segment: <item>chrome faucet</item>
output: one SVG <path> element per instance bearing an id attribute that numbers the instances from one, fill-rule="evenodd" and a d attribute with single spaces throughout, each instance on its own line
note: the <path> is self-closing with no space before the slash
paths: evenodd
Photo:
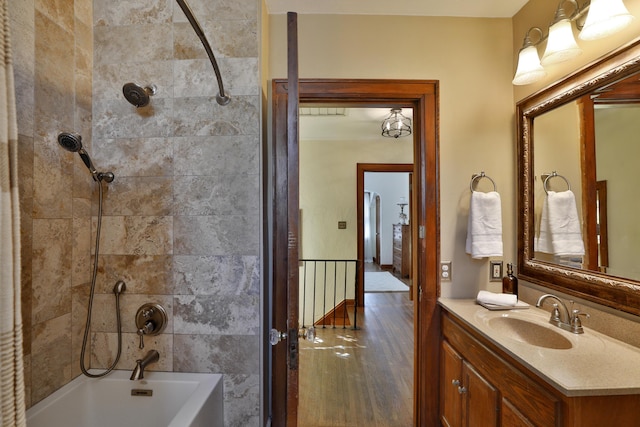
<path id="1" fill-rule="evenodd" d="M 584 331 L 579 316 L 583 315 L 588 318 L 589 314 L 580 312 L 580 309 L 573 309 L 573 301 L 570 301 L 572 305 L 571 312 L 560 298 L 552 294 L 543 294 L 538 300 L 535 307 L 541 307 L 544 301 L 548 298 L 554 299 L 557 303 L 553 303 L 553 308 L 551 312 L 551 317 L 549 321 L 551 324 L 576 334 L 582 334 Z"/>
<path id="2" fill-rule="evenodd" d="M 159 361 L 160 354 L 155 350 L 150 350 L 143 359 L 136 360 L 136 366 L 133 370 L 130 380 L 139 380 L 144 378 L 144 369 L 150 364 Z"/>

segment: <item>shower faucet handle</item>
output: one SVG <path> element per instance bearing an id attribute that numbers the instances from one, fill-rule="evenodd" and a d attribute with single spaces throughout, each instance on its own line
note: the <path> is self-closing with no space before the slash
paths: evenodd
<path id="1" fill-rule="evenodd" d="M 135 321 L 138 334 L 140 338 L 139 348 L 144 349 L 144 335 L 157 335 L 161 333 L 167 325 L 168 319 L 165 309 L 160 304 L 154 303 L 148 303 L 141 306 L 137 311 Z"/>
<path id="2" fill-rule="evenodd" d="M 154 325 L 152 321 L 147 321 L 143 327 L 139 328 L 137 332 L 140 338 L 139 348 L 142 349 L 144 348 L 144 335 L 147 334 L 152 334 L 155 329 Z"/>
<path id="3" fill-rule="evenodd" d="M 142 309 L 141 312 L 142 317 L 146 318 L 150 318 L 153 314 L 155 310 L 154 309 L 153 307 L 149 307 L 149 308 Z"/>

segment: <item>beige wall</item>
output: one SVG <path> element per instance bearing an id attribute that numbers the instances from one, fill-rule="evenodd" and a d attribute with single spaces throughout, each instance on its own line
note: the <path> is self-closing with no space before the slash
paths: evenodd
<path id="1" fill-rule="evenodd" d="M 411 138 L 406 138 L 389 144 L 389 140 L 382 138 L 374 140 L 346 141 L 342 140 L 322 141 L 302 141 L 300 149 L 300 207 L 302 211 L 302 242 L 301 253 L 304 258 L 325 259 L 357 259 L 357 230 L 356 193 L 357 163 L 412 163 L 412 153 Z M 386 231 L 389 255 L 384 257 L 385 264 L 391 264 L 391 239 L 392 229 Z M 347 221 L 347 229 L 337 229 L 337 221 Z M 394 214 L 399 211 L 394 201 L 385 204 L 394 203 Z M 398 217 L 394 215 L 393 222 L 398 223 Z M 390 224 L 392 220 L 388 219 L 386 223 Z"/>
<path id="2" fill-rule="evenodd" d="M 503 202 L 504 261 L 515 262 L 515 207 L 513 105 L 511 75 L 513 45 L 510 19 L 478 19 L 390 16 L 298 15 L 299 57 L 300 78 L 372 78 L 395 79 L 434 79 L 440 82 L 440 142 L 441 259 L 453 261 L 453 281 L 442 286 L 443 296 L 475 296 L 478 289 L 489 286 L 488 260 L 471 260 L 464 250 L 469 200 L 469 182 L 473 173 L 484 171 L 496 181 Z M 270 78 L 286 78 L 286 15 L 270 15 Z"/>

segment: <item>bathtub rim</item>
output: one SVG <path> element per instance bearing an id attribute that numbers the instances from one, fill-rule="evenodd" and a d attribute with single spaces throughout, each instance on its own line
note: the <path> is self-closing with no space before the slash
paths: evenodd
<path id="1" fill-rule="evenodd" d="M 137 383 L 144 387 L 143 381 L 197 381 L 198 385 L 187 401 L 182 405 L 167 427 L 181 427 L 192 423 L 200 413 L 200 408 L 204 408 L 208 399 L 216 393 L 216 387 L 220 387 L 220 395 L 223 399 L 223 374 L 152 371 L 146 371 L 144 380 L 130 381 L 131 372 L 127 370 L 114 370 L 104 378 L 90 378 L 81 374 L 42 400 L 31 406 L 26 412 L 27 421 L 49 407 L 86 382 L 94 382 L 106 379 L 124 380 L 131 383 L 133 389 Z M 89 370 L 90 373 L 99 373 L 101 370 Z"/>

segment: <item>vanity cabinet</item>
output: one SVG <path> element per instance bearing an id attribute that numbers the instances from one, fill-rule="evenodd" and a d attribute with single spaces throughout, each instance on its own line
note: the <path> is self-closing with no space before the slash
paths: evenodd
<path id="1" fill-rule="evenodd" d="M 442 335 L 440 359 L 440 415 L 441 425 L 449 427 L 488 426 L 513 427 L 588 427 L 640 425 L 640 395 L 572 396 L 566 396 L 494 344 L 445 310 L 441 314 Z"/>
<path id="2" fill-rule="evenodd" d="M 465 361 L 454 348 L 444 340 L 441 347 L 443 380 L 441 384 L 442 408 L 441 413 L 442 424 L 449 427 L 460 426 L 498 426 L 499 393 L 493 386 L 474 369 L 472 365 Z"/>

